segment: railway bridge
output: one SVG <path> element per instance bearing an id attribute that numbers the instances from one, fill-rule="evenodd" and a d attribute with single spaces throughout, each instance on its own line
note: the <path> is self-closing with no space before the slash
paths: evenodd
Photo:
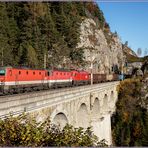
<path id="1" fill-rule="evenodd" d="M 37 121 L 44 121 L 49 116 L 52 123 L 58 124 L 62 127 L 67 123 L 72 125 L 75 127 L 81 127 L 86 128 L 91 126 L 94 132 L 99 138 L 99 140 L 106 139 L 109 145 L 113 144 L 112 143 L 111 130 L 111 116 L 115 110 L 115 104 L 117 100 L 117 93 L 116 88 L 119 82 L 106 82 L 108 83 L 103 83 L 92 85 L 81 86 L 69 88 L 63 88 L 54 90 L 50 90 L 20 94 L 13 95 L 7 96 L 0 96 L 0 118 L 3 118 L 9 114 L 12 113 L 15 115 L 21 114 L 23 112 L 29 112 L 30 116 L 35 116 Z"/>

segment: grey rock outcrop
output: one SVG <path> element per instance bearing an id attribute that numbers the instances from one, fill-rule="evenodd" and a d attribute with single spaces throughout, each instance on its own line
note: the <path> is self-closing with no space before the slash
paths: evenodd
<path id="1" fill-rule="evenodd" d="M 132 50 L 130 50 L 132 49 L 126 46 L 125 47 L 124 45 L 123 50 L 125 54 L 129 54 L 135 57 L 138 57 L 136 53 Z"/>
<path id="2" fill-rule="evenodd" d="M 104 30 L 98 29 L 96 22 L 92 19 L 86 19 L 81 23 L 80 30 L 80 41 L 78 44 L 77 48 L 83 48 L 84 50 L 84 56 L 87 63 L 85 69 L 89 71 L 91 70 L 91 63 L 93 63 L 93 73 L 111 73 L 112 71 L 112 67 L 113 65 L 117 65 L 118 67 L 122 67 L 124 63 L 124 57 L 122 49 L 122 44 L 118 36 L 113 36 L 112 39 L 112 43 L 111 41 L 109 45 L 107 42 L 107 40 L 103 31 Z"/>

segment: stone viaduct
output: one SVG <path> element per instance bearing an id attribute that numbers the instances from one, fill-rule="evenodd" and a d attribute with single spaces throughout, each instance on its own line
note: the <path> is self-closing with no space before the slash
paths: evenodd
<path id="1" fill-rule="evenodd" d="M 119 82 L 106 82 L 108 83 L 103 83 L 92 85 L 82 86 L 70 88 L 65 88 L 54 90 L 49 90 L 43 91 L 24 94 L 18 94 L 14 96 L 0 96 L 0 118 L 4 118 L 6 116 L 11 112 L 16 115 L 17 115 L 25 111 L 32 115 L 36 117 L 37 121 L 44 121 L 49 116 L 52 123 L 58 124 L 62 127 L 67 123 L 72 125 L 75 127 L 81 127 L 86 128 L 92 126 L 94 132 L 99 138 L 99 140 L 106 139 L 109 145 L 113 144 L 112 143 L 111 130 L 111 116 L 115 110 L 115 104 L 117 100 L 117 93 L 116 88 Z"/>

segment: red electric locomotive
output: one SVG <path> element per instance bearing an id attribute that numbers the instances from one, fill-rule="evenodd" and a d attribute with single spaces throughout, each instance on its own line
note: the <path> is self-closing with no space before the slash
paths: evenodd
<path id="1" fill-rule="evenodd" d="M 47 71 L 45 70 L 39 70 L 23 68 L 4 67 L 3 67 L 1 67 L 0 70 L 0 80 L 1 88 L 0 86 L 1 91 L 5 93 L 9 92 L 14 93 L 12 92 L 17 92 L 22 91 L 26 89 L 26 90 L 33 89 L 40 89 L 45 85 L 47 85 Z"/>
<path id="2" fill-rule="evenodd" d="M 90 78 L 89 73 L 85 71 L 81 71 L 73 70 L 72 72 L 71 70 L 72 81 L 72 85 L 76 85 L 74 86 L 89 84 L 90 82 Z"/>
<path id="3" fill-rule="evenodd" d="M 48 81 L 49 88 L 52 87 L 56 88 L 58 87 L 71 86 L 72 84 L 72 80 L 71 71 L 67 70 L 60 70 L 56 69 L 58 70 L 49 70 L 48 73 L 48 79 L 47 77 Z"/>

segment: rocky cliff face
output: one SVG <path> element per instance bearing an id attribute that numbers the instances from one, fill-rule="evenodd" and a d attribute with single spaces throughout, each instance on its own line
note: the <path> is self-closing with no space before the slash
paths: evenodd
<path id="1" fill-rule="evenodd" d="M 84 50 L 84 56 L 87 63 L 86 70 L 90 71 L 91 68 L 90 67 L 91 63 L 93 63 L 93 72 L 96 73 L 112 73 L 112 67 L 113 65 L 117 65 L 120 69 L 124 63 L 124 57 L 122 49 L 122 45 L 118 36 L 112 36 L 110 43 L 108 43 L 104 33 L 103 30 L 98 29 L 98 27 L 96 23 L 93 19 L 86 19 L 81 23 L 80 30 L 80 41 L 78 44 L 78 48 L 83 48 Z M 110 34 L 111 36 L 111 32 L 109 32 Z"/>
<path id="2" fill-rule="evenodd" d="M 126 58 L 126 61 L 129 63 L 138 62 L 142 62 L 142 58 L 138 57 L 134 51 L 129 47 L 127 46 L 129 45 L 123 44 L 122 45 L 123 52 Z"/>
<path id="3" fill-rule="evenodd" d="M 126 46 L 124 46 L 123 50 L 124 54 L 129 55 L 136 57 L 137 57 L 136 53 L 130 48 Z"/>

